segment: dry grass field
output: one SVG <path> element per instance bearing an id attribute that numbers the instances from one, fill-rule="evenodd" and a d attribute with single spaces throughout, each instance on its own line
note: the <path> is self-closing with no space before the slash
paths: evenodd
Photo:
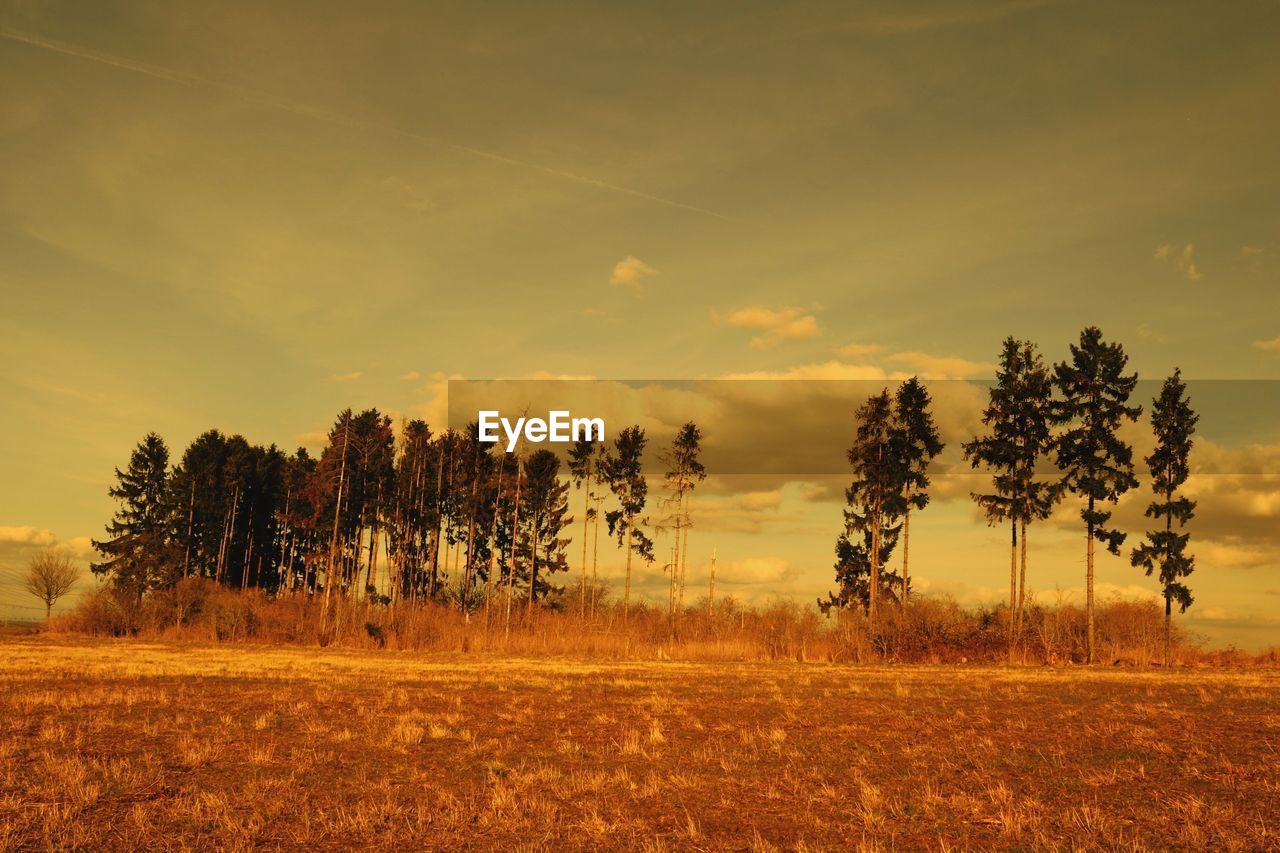
<path id="1" fill-rule="evenodd" d="M 202 647 L 22 637 L 0 640 L 0 849 L 248 848 L 651 849 L 1265 849 L 1280 846 L 1280 679 L 1274 671 L 1160 671 L 837 666 L 828 664 L 593 663 L 243 646 Z"/>

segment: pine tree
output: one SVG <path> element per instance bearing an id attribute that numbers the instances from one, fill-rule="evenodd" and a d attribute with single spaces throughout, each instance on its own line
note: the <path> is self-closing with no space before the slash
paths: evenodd
<path id="1" fill-rule="evenodd" d="M 564 551 L 569 541 L 559 536 L 572 519 L 567 514 L 568 505 L 567 496 L 569 485 L 558 480 L 560 461 L 552 451 L 540 448 L 529 456 L 524 465 L 526 481 L 525 510 L 528 517 L 527 550 L 530 559 L 528 611 L 531 615 L 536 600 L 556 591 L 548 579 L 554 573 L 568 570 Z"/>
<path id="2" fill-rule="evenodd" d="M 1147 506 L 1146 517 L 1164 521 L 1164 530 L 1148 531 L 1146 543 L 1132 549 L 1130 558 L 1132 566 L 1144 568 L 1148 577 L 1157 570 L 1165 601 L 1165 639 L 1164 662 L 1167 667 L 1171 659 L 1171 633 L 1172 605 L 1176 600 L 1183 614 L 1194 601 L 1189 589 L 1181 580 L 1194 571 L 1194 557 L 1186 551 L 1190 534 L 1174 531 L 1174 520 L 1180 529 L 1194 517 L 1196 502 L 1176 493 L 1189 477 L 1189 458 L 1199 417 L 1191 407 L 1179 369 L 1166 379 L 1159 394 L 1154 400 L 1151 419 L 1156 441 L 1154 452 L 1146 458 L 1152 477 L 1152 489 L 1158 499 Z"/>
<path id="3" fill-rule="evenodd" d="M 596 514 L 591 507 L 591 502 L 594 496 L 593 490 L 598 484 L 600 474 L 601 444 L 585 437 L 576 441 L 569 451 L 568 465 L 575 489 L 582 489 L 583 497 L 582 560 L 580 586 L 580 615 L 585 616 L 587 611 L 588 589 L 587 569 L 588 525 L 590 519 Z"/>
<path id="4" fill-rule="evenodd" d="M 900 521 L 907 509 L 906 486 L 908 471 L 902 444 L 902 434 L 896 423 L 893 400 L 887 388 L 872 396 L 856 412 L 858 425 L 854 444 L 849 448 L 847 456 L 854 472 L 854 479 L 846 491 L 848 506 L 844 512 L 845 524 L 844 538 L 852 542 L 854 533 L 861 534 L 869 565 L 868 613 L 873 622 L 877 619 L 883 587 L 883 569 L 901 528 Z"/>
<path id="5" fill-rule="evenodd" d="M 167 495 L 169 456 L 165 441 L 155 433 L 149 433 L 136 447 L 125 470 L 115 469 L 117 484 L 109 489 L 109 495 L 120 504 L 111 523 L 106 528 L 109 538 L 91 543 L 105 559 L 90 566 L 95 574 L 108 575 L 116 586 L 127 591 L 140 601 L 145 592 L 171 582 L 180 566 L 174 556 L 169 537 L 171 525 Z"/>
<path id="6" fill-rule="evenodd" d="M 1034 344 L 1009 337 L 1004 342 L 995 385 L 990 388 L 988 405 L 984 411 L 983 422 L 991 431 L 964 444 L 964 454 L 974 467 L 985 467 L 993 472 L 993 493 L 973 494 L 974 500 L 982 507 L 990 524 L 1009 521 L 1011 538 L 1009 625 L 1011 654 L 1013 638 L 1020 630 L 1026 595 L 1027 525 L 1047 518 L 1061 494 L 1061 484 L 1055 479 L 1038 479 L 1037 470 L 1052 448 L 1052 381 Z M 1021 555 L 1017 552 L 1021 538 Z"/>
<path id="7" fill-rule="evenodd" d="M 928 488 L 930 484 L 928 470 L 932 460 L 940 454 L 945 446 L 941 441 L 930 411 L 931 399 L 927 389 L 915 376 L 900 384 L 895 397 L 895 413 L 899 452 L 902 458 L 905 502 L 902 527 L 903 559 L 900 583 L 902 605 L 907 606 L 909 599 L 909 552 L 910 514 L 912 509 L 923 510 L 929 502 Z"/>
<path id="8" fill-rule="evenodd" d="M 647 440 L 643 429 L 638 426 L 631 426 L 623 429 L 615 440 L 614 447 L 605 459 L 604 470 L 608 483 L 620 507 L 605 514 L 610 535 L 616 537 L 619 546 L 625 548 L 626 560 L 624 602 L 624 615 L 629 613 L 633 553 L 651 563 L 653 559 L 653 543 L 643 530 L 648 521 L 641 516 L 646 503 L 648 486 L 642 470 L 642 459 Z"/>
<path id="9" fill-rule="evenodd" d="M 702 432 L 694 422 L 687 422 L 678 431 L 670 448 L 663 452 L 661 458 L 668 470 L 665 476 L 668 494 L 663 504 L 669 511 L 667 520 L 674 530 L 673 553 L 670 569 L 670 607 L 673 624 L 683 610 L 683 603 L 688 537 L 691 520 L 689 505 L 691 496 L 698 483 L 706 478 L 705 467 L 700 460 Z"/>
<path id="10" fill-rule="evenodd" d="M 1118 554 L 1126 536 L 1123 532 L 1106 527 L 1112 513 L 1100 505 L 1115 502 L 1138 483 L 1133 473 L 1132 450 L 1117 434 L 1124 420 L 1136 421 L 1142 409 L 1126 405 L 1137 382 L 1137 374 L 1124 374 L 1128 358 L 1120 344 L 1104 343 L 1100 329 L 1090 326 L 1081 333 L 1079 345 L 1071 346 L 1071 360 L 1055 365 L 1053 381 L 1061 396 L 1054 406 L 1055 420 L 1067 428 L 1057 441 L 1057 459 L 1066 487 L 1085 501 L 1080 514 L 1086 529 L 1086 586 L 1087 662 L 1095 662 L 1094 588 L 1094 543 L 1099 540 L 1112 554 Z"/>

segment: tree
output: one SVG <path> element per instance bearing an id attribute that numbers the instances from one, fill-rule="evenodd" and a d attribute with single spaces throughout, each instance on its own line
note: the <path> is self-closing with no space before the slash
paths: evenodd
<path id="1" fill-rule="evenodd" d="M 870 557 L 872 532 L 866 529 L 856 545 L 845 532 L 838 537 L 835 549 L 836 561 L 833 567 L 838 588 L 836 593 L 829 593 L 826 600 L 819 599 L 817 605 L 825 615 L 833 608 L 841 610 L 857 605 L 869 614 L 871 593 L 872 561 Z M 903 589 L 903 582 L 898 573 L 885 569 L 897 541 L 898 529 L 882 531 L 880 556 L 881 578 L 885 593 L 896 599 L 894 589 Z"/>
<path id="2" fill-rule="evenodd" d="M 599 444 L 588 437 L 584 437 L 575 441 L 568 454 L 568 466 L 575 489 L 581 489 L 583 493 L 582 557 L 580 587 L 580 615 L 585 616 L 587 599 L 587 568 L 588 524 L 591 513 L 592 486 L 598 465 Z"/>
<path id="3" fill-rule="evenodd" d="M 854 479 L 846 491 L 848 506 L 844 511 L 845 527 L 843 538 L 851 541 L 853 534 L 861 534 L 868 563 L 869 584 L 867 605 L 869 616 L 874 622 L 878 615 L 880 598 L 883 588 L 882 569 L 897 539 L 901 520 L 907 509 L 906 495 L 907 465 L 902 450 L 901 433 L 896 424 L 893 401 L 887 388 L 871 397 L 856 411 L 857 426 L 855 441 L 846 454 L 854 472 Z"/>
<path id="4" fill-rule="evenodd" d="M 155 433 L 149 433 L 136 447 L 125 470 L 115 469 L 117 484 L 109 489 L 109 495 L 121 504 L 106 529 L 109 538 L 91 543 L 105 559 L 90 566 L 93 573 L 108 575 L 114 584 L 140 600 L 144 593 L 172 580 L 175 563 L 169 541 L 170 521 L 168 512 L 167 491 L 169 453 L 163 439 Z"/>
<path id="5" fill-rule="evenodd" d="M 674 528 L 674 543 L 671 567 L 670 603 L 673 620 L 683 611 L 683 601 L 689 529 L 691 525 L 689 506 L 691 495 L 697 484 L 706 478 L 705 466 L 699 460 L 702 432 L 692 420 L 683 425 L 677 433 L 670 448 L 663 452 L 661 459 L 667 466 L 666 480 L 668 495 L 664 503 L 670 510 L 669 520 Z"/>
<path id="6" fill-rule="evenodd" d="M 1165 381 L 1153 404 L 1151 420 L 1157 444 L 1153 453 L 1146 458 L 1152 477 L 1152 490 L 1158 498 L 1146 508 L 1145 515 L 1155 520 L 1164 519 L 1164 529 L 1147 532 L 1147 542 L 1131 550 L 1131 566 L 1144 568 L 1147 577 L 1157 570 L 1165 601 L 1165 666 L 1170 664 L 1172 605 L 1176 600 L 1183 614 L 1194 601 L 1189 589 L 1181 580 L 1194 571 L 1194 557 L 1186 552 L 1190 533 L 1175 532 L 1173 524 L 1176 519 L 1179 529 L 1194 517 L 1196 502 L 1176 493 L 1189 477 L 1189 457 L 1199 416 L 1191 407 L 1179 369 Z"/>
<path id="7" fill-rule="evenodd" d="M 1036 520 L 1046 519 L 1061 494 L 1061 485 L 1056 478 L 1038 480 L 1037 471 L 1053 447 L 1052 428 L 1052 380 L 1033 343 L 1008 337 L 1004 343 L 995 384 L 989 391 L 989 399 L 982 421 L 990 430 L 987 435 L 976 437 L 963 445 L 964 455 L 975 468 L 982 466 L 992 471 L 993 492 L 971 495 L 985 512 L 989 525 L 1009 521 L 1011 538 L 1009 628 L 1011 653 L 1013 637 L 1019 633 L 1025 604 L 1027 556 L 1027 526 Z M 1017 552 L 1021 533 L 1021 555 Z"/>
<path id="8" fill-rule="evenodd" d="M 31 560 L 24 580 L 27 591 L 44 602 L 46 606 L 46 624 L 50 619 L 52 606 L 73 588 L 79 576 L 79 570 L 69 557 L 50 551 L 46 551 L 34 556 Z"/>
<path id="9" fill-rule="evenodd" d="M 564 552 L 569 540 L 560 538 L 560 534 L 573 519 L 566 517 L 568 507 L 567 496 L 569 485 L 558 480 L 560 461 L 552 450 L 538 449 L 524 462 L 525 484 L 525 510 L 530 517 L 527 544 L 530 561 L 528 611 L 530 615 L 537 598 L 545 596 L 554 590 L 547 579 L 552 573 L 568 570 Z M 543 570 L 543 579 L 539 578 L 539 567 Z"/>
<path id="10" fill-rule="evenodd" d="M 1053 381 L 1061 396 L 1054 404 L 1054 420 L 1067 428 L 1057 441 L 1057 459 L 1066 487 L 1085 501 L 1080 514 L 1086 529 L 1086 607 L 1088 663 L 1095 661 L 1094 582 L 1094 541 L 1102 542 L 1110 553 L 1118 554 L 1126 534 L 1107 527 L 1112 511 L 1101 509 L 1101 504 L 1116 503 L 1123 494 L 1137 485 L 1132 462 L 1132 448 L 1117 435 L 1124 420 L 1136 421 L 1142 409 L 1126 405 L 1137 382 L 1137 374 L 1124 374 L 1128 358 L 1120 344 L 1105 343 L 1098 327 L 1089 327 L 1081 332 L 1079 345 L 1071 345 L 1071 360 L 1055 365 Z"/>
<path id="11" fill-rule="evenodd" d="M 606 513 L 606 519 L 610 535 L 616 537 L 619 546 L 625 548 L 626 560 L 624 602 L 624 615 L 628 614 L 631 584 L 633 554 L 637 554 L 647 561 L 653 561 L 653 543 L 642 528 L 648 521 L 640 516 L 645 507 L 648 486 L 642 470 L 643 453 L 647 442 L 644 430 L 638 426 L 631 426 L 623 429 L 615 440 L 614 447 L 605 459 L 604 468 L 606 479 L 619 504 L 619 508 Z"/>
<path id="12" fill-rule="evenodd" d="M 900 384 L 895 397 L 897 443 L 903 467 L 904 505 L 902 529 L 903 565 L 900 581 L 902 606 L 907 606 L 909 595 L 909 548 L 910 514 L 912 509 L 923 510 L 929 502 L 928 488 L 930 484 L 928 469 L 932 461 L 944 448 L 929 410 L 931 399 L 927 389 L 915 376 Z"/>

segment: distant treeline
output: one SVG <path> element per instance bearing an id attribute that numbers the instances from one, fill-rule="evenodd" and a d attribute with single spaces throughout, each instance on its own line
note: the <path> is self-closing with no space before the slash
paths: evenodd
<path id="1" fill-rule="evenodd" d="M 652 503 L 642 463 L 648 441 L 640 426 L 622 428 L 612 442 L 579 441 L 572 446 L 566 472 L 550 450 L 511 454 L 470 428 L 434 433 L 423 420 L 406 420 L 397 434 L 389 417 L 374 410 L 341 412 L 318 459 L 301 448 L 292 454 L 210 430 L 194 440 L 174 466 L 161 436 L 151 433 L 137 446 L 110 493 L 121 504 L 104 540 L 94 544 L 106 559 L 92 567 L 137 600 L 189 578 L 205 578 L 227 587 L 323 597 L 322 616 L 335 598 L 382 604 L 443 603 L 466 613 L 497 601 L 509 617 L 514 602 L 532 614 L 536 605 L 573 606 L 584 616 L 599 607 L 599 545 L 603 531 L 627 557 L 622 613 L 630 609 L 633 558 L 655 562 L 654 532 L 670 534 L 663 567 L 669 578 L 671 622 L 683 614 L 691 495 L 706 473 L 699 459 L 703 432 L 689 422 L 659 454 L 666 469 L 663 493 Z M 983 419 L 986 432 L 963 444 L 964 458 L 992 475 L 991 490 L 973 495 L 991 523 L 1010 525 L 1010 600 L 1005 622 L 1009 649 L 1026 631 L 1027 528 L 1069 495 L 1079 501 L 1086 539 L 1086 658 L 1094 659 L 1094 542 L 1117 554 L 1127 535 L 1110 527 L 1111 506 L 1138 484 L 1130 448 L 1117 434 L 1124 421 L 1135 421 L 1143 410 L 1128 401 L 1137 383 L 1121 347 L 1090 326 L 1063 362 L 1047 367 L 1032 342 L 1006 339 Z M 929 466 L 942 449 L 925 383 L 915 377 L 871 397 L 856 411 L 845 522 L 836 544 L 836 591 L 819 604 L 824 611 L 857 609 L 874 631 L 886 617 L 886 598 L 898 611 L 910 607 L 910 521 L 929 501 Z M 1151 410 L 1156 450 L 1146 459 L 1156 500 L 1146 510 L 1155 527 L 1130 556 L 1132 564 L 1161 579 L 1168 639 L 1174 603 L 1184 611 L 1193 599 L 1183 580 L 1194 568 L 1183 529 L 1196 505 L 1182 494 L 1196 421 L 1178 370 L 1166 380 Z M 581 518 L 578 595 L 568 597 L 554 579 L 569 570 L 571 532 Z M 569 514 L 573 489 L 581 495 L 581 516 Z M 887 566 L 901 542 L 901 573 Z"/>

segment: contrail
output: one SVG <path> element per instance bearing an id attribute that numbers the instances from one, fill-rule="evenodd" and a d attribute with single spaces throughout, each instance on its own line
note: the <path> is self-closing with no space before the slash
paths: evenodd
<path id="1" fill-rule="evenodd" d="M 281 99 L 266 92 L 248 87 L 216 81 L 193 74 L 117 56 L 0 27 L 0 37 L 60 54 L 94 62 L 173 83 L 221 90 L 276 109 L 339 126 L 384 132 L 433 146 L 445 148 L 506 165 L 538 172 L 564 180 L 686 211 L 729 221 L 729 217 L 711 210 L 567 171 L 446 140 L 356 118 L 300 103 Z"/>

